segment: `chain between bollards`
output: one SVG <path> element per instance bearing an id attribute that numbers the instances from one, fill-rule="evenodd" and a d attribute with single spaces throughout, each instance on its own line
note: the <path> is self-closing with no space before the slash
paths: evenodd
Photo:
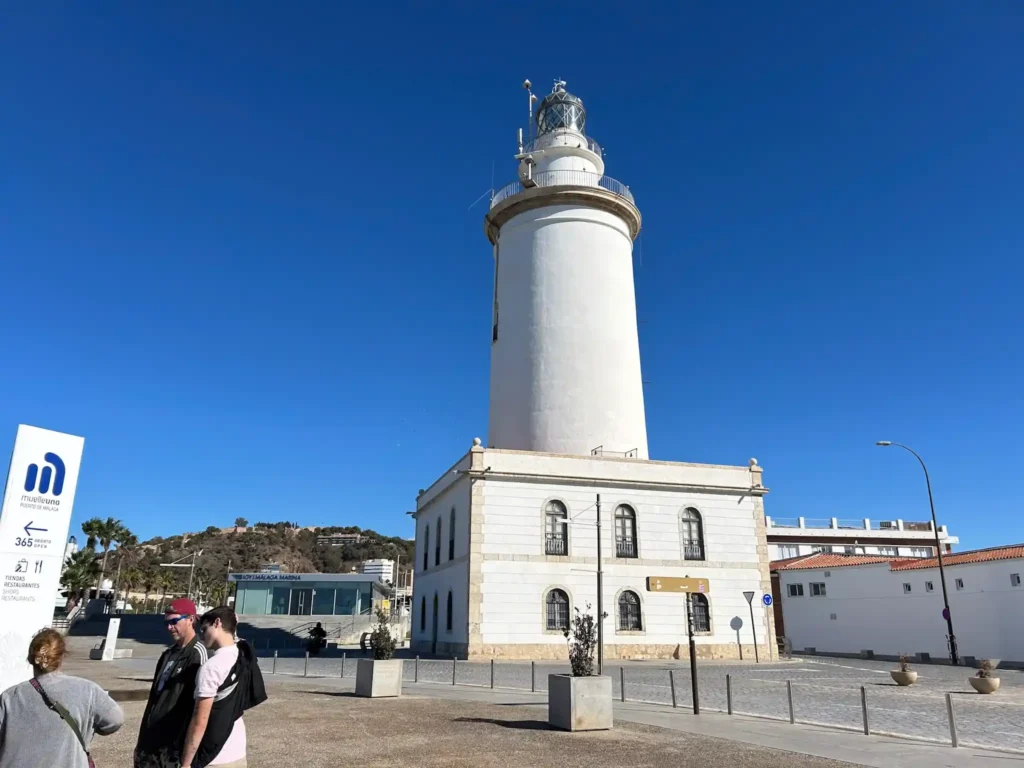
<path id="1" fill-rule="evenodd" d="M 795 711 L 793 693 L 792 682 L 787 679 L 787 693 L 789 716 L 789 720 L 790 724 L 795 724 Z"/>
<path id="2" fill-rule="evenodd" d="M 946 693 L 945 695 L 947 711 L 951 742 L 953 748 L 958 748 L 958 737 L 956 724 L 952 697 L 950 693 Z"/>
<path id="3" fill-rule="evenodd" d="M 625 703 L 626 699 L 625 678 L 624 670 L 626 669 L 622 666 L 620 666 L 620 694 L 621 702 Z"/>
<path id="4" fill-rule="evenodd" d="M 677 708 L 677 699 L 675 682 L 674 675 L 674 670 L 669 670 L 669 677 L 671 693 L 672 703 L 673 708 Z"/>
<path id="5" fill-rule="evenodd" d="M 865 735 L 870 735 L 867 701 L 866 694 L 866 688 L 862 685 L 860 689 L 863 721 L 863 731 Z"/>
<path id="6" fill-rule="evenodd" d="M 731 674 L 726 674 L 726 686 L 727 708 L 727 714 L 732 716 L 733 712 L 732 683 Z"/>

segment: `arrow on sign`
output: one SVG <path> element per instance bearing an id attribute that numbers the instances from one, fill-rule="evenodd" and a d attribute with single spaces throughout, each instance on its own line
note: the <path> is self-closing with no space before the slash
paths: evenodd
<path id="1" fill-rule="evenodd" d="M 27 536 L 32 536 L 32 531 L 45 532 L 49 529 L 42 528 L 32 527 L 34 521 L 29 521 L 24 527 L 25 532 Z"/>

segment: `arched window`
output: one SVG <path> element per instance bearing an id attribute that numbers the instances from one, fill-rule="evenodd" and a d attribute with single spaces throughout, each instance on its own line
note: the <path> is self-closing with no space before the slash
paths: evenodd
<path id="1" fill-rule="evenodd" d="M 545 507 L 545 554 L 550 555 L 563 556 L 568 555 L 567 534 L 567 511 L 565 505 L 557 500 L 550 500 Z"/>
<path id="2" fill-rule="evenodd" d="M 429 524 L 425 528 L 424 548 L 423 563 L 423 569 L 425 572 L 428 568 L 429 562 L 430 538 L 430 533 Z"/>
<path id="3" fill-rule="evenodd" d="M 437 530 L 435 550 L 435 566 L 440 565 L 441 559 L 442 522 L 440 515 L 437 520 Z"/>
<path id="4" fill-rule="evenodd" d="M 694 632 L 700 632 L 707 633 L 711 631 L 711 626 L 709 604 L 707 598 L 704 594 L 696 593 L 691 594 L 691 607 Z"/>
<path id="5" fill-rule="evenodd" d="M 450 518 L 448 552 L 448 559 L 453 560 L 455 556 L 455 520 L 456 512 L 453 506 L 450 513 Z"/>
<path id="6" fill-rule="evenodd" d="M 627 590 L 622 592 L 618 599 L 619 630 L 638 631 L 642 630 L 641 608 L 639 599 L 636 593 Z"/>
<path id="7" fill-rule="evenodd" d="M 425 595 L 421 599 L 420 626 L 420 630 L 421 632 L 425 631 L 426 623 L 426 606 Z"/>
<path id="8" fill-rule="evenodd" d="M 453 594 L 451 590 L 449 590 L 447 598 L 446 625 L 447 631 L 451 632 L 453 625 Z"/>
<path id="9" fill-rule="evenodd" d="M 700 561 L 705 559 L 702 521 L 700 513 L 695 508 L 687 508 L 680 514 L 680 534 L 684 560 L 696 560 Z"/>
<path id="10" fill-rule="evenodd" d="M 634 558 L 638 557 L 636 529 L 636 516 L 634 511 L 629 505 L 619 505 L 615 511 L 616 556 L 623 558 Z"/>
<path id="11" fill-rule="evenodd" d="M 567 595 L 562 589 L 552 589 L 547 593 L 546 600 L 546 621 L 545 625 L 547 630 L 564 630 L 569 628 L 569 600 Z"/>

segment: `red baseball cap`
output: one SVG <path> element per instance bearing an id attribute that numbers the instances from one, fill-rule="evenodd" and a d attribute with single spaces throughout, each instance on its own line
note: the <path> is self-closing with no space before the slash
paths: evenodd
<path id="1" fill-rule="evenodd" d="M 194 601 L 186 598 L 179 598 L 172 601 L 166 610 L 164 615 L 174 614 L 183 615 L 197 615 L 197 610 Z"/>

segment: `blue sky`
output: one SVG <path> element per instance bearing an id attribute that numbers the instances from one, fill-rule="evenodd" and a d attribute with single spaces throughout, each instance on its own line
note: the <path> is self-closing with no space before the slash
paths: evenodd
<path id="1" fill-rule="evenodd" d="M 661 459 L 742 464 L 755 455 L 764 467 L 771 516 L 926 519 L 927 500 L 920 470 L 909 455 L 873 447 L 877 438 L 904 441 L 923 453 L 932 471 L 939 515 L 968 548 L 1024 540 L 1015 494 L 1022 464 L 1021 255 L 1024 250 L 1024 116 L 1018 79 L 1024 67 L 1024 7 L 1006 2 L 647 4 L 607 3 L 376 7 L 336 3 L 33 4 L 7 9 L 0 30 L 0 278 L 0 437 L 22 421 L 87 437 L 73 529 L 86 517 L 114 515 L 146 537 L 247 519 L 359 525 L 409 537 L 415 496 L 486 431 L 492 262 L 477 197 L 515 177 L 514 131 L 525 123 L 524 76 L 543 91 L 559 76 L 587 103 L 590 133 L 607 149 L 607 173 L 631 185 L 645 219 L 636 279 L 651 455 Z"/>

